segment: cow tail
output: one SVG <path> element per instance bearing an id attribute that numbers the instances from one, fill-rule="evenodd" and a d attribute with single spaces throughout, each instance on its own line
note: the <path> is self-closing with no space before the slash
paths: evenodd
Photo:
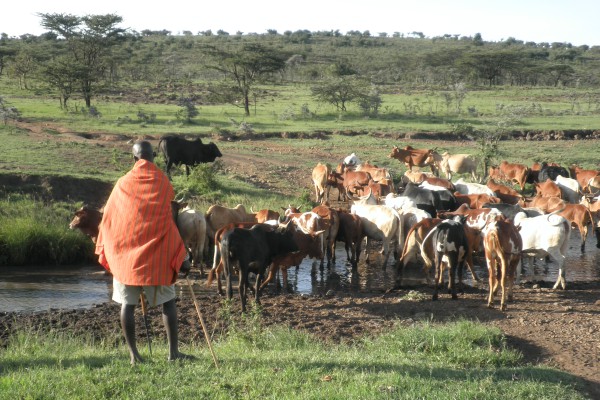
<path id="1" fill-rule="evenodd" d="M 425 264 L 430 267 L 433 266 L 433 260 L 431 259 L 427 253 L 426 248 L 428 241 L 432 240 L 431 238 L 434 233 L 438 231 L 438 226 L 436 226 L 426 235 L 421 244 L 421 256 L 423 259 Z"/>

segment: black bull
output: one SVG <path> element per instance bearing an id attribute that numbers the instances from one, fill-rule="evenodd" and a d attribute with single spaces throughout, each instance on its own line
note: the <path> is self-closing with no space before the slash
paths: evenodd
<path id="1" fill-rule="evenodd" d="M 207 144 L 202 143 L 201 139 L 190 140 L 174 135 L 168 135 L 161 137 L 158 147 L 165 160 L 166 166 L 166 172 L 170 177 L 170 168 L 174 165 L 178 166 L 182 164 L 186 165 L 186 175 L 189 175 L 189 167 L 202 163 L 212 162 L 218 157 L 222 157 L 222 154 L 216 145 L 212 142 Z"/>

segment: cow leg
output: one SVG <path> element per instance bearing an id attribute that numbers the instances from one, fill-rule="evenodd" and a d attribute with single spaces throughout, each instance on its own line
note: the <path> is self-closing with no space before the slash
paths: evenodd
<path id="1" fill-rule="evenodd" d="M 435 265 L 434 286 L 434 290 L 432 298 L 433 302 L 434 301 L 438 300 L 438 289 L 439 283 L 438 283 L 442 274 L 442 255 L 437 252 L 436 251 L 435 258 L 435 262 L 434 267 Z"/>
<path id="2" fill-rule="evenodd" d="M 587 225 L 583 226 L 579 226 L 579 229 L 582 242 L 581 245 L 581 251 L 582 253 L 585 252 L 585 243 L 587 238 L 588 230 Z"/>
<path id="3" fill-rule="evenodd" d="M 269 272 L 266 278 L 261 284 L 259 288 L 260 291 L 262 291 L 265 286 L 269 283 L 270 283 L 278 269 L 279 266 L 275 265 L 275 263 L 274 263 L 272 264 L 271 265 L 271 269 L 270 267 Z"/>
<path id="4" fill-rule="evenodd" d="M 515 279 L 515 274 L 519 264 L 520 264 L 520 256 L 518 255 L 512 254 L 510 259 L 509 268 L 507 275 L 508 283 L 508 291 L 507 300 L 511 303 L 513 300 L 513 291 Z"/>
<path id="5" fill-rule="evenodd" d="M 494 297 L 495 287 L 497 283 L 496 270 L 496 261 L 495 257 L 491 254 L 486 254 L 486 259 L 488 267 L 489 285 L 488 308 L 493 308 Z"/>
<path id="6" fill-rule="evenodd" d="M 246 313 L 246 297 L 247 291 L 246 291 L 248 283 L 248 271 L 247 273 L 248 266 L 240 264 L 239 279 L 239 287 L 238 287 L 241 305 L 242 313 Z"/>
<path id="7" fill-rule="evenodd" d="M 507 271 L 508 267 L 507 263 L 506 254 L 502 254 L 500 262 L 501 262 L 501 269 L 500 274 L 501 272 L 500 283 L 502 292 L 501 293 L 501 304 L 500 309 L 505 312 L 506 308 L 506 304 L 507 287 L 506 289 L 507 281 Z"/>
<path id="8" fill-rule="evenodd" d="M 389 240 L 385 239 L 383 241 L 383 250 L 384 258 L 382 266 L 383 270 L 386 270 L 387 266 L 387 264 L 390 254 L 390 245 Z"/>
<path id="9" fill-rule="evenodd" d="M 255 303 L 256 305 L 260 305 L 260 297 L 259 299 L 260 292 L 258 289 L 261 284 L 263 277 L 263 271 L 261 270 L 256 276 L 256 281 L 255 286 L 256 284 L 255 297 Z"/>
<path id="10" fill-rule="evenodd" d="M 565 257 L 557 251 L 558 254 L 554 254 L 550 255 L 559 263 L 558 277 L 553 289 L 557 289 L 559 286 L 564 290 L 566 289 L 565 270 L 564 265 L 565 261 Z"/>
<path id="11" fill-rule="evenodd" d="M 449 258 L 449 287 L 451 292 L 451 296 L 454 301 L 458 299 L 455 282 L 458 265 L 458 254 L 452 253 L 448 256 Z"/>

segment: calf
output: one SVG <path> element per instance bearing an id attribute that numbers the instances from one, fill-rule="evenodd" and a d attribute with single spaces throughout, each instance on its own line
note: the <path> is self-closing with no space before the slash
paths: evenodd
<path id="1" fill-rule="evenodd" d="M 328 266 L 335 262 L 335 254 L 336 236 L 337 238 L 340 222 L 337 211 L 324 205 L 313 207 L 312 212 L 318 215 L 322 219 L 325 232 L 323 238 L 326 245 L 323 252 L 326 253 Z M 322 259 L 321 266 L 323 266 L 323 257 Z"/>
<path id="2" fill-rule="evenodd" d="M 78 229 L 87 236 L 91 238 L 92 242 L 96 243 L 97 238 L 99 231 L 99 226 L 103 216 L 102 210 L 92 208 L 87 205 L 83 205 L 80 209 L 75 212 L 73 220 L 69 223 L 69 228 L 73 230 Z"/>
<path id="3" fill-rule="evenodd" d="M 448 263 L 449 277 L 449 286 L 453 300 L 458 298 L 456 290 L 455 280 L 456 274 L 462 275 L 466 255 L 469 251 L 468 243 L 462 223 L 460 222 L 461 216 L 454 220 L 447 220 L 442 222 L 433 228 L 428 234 L 423 241 L 421 255 L 426 263 L 431 263 L 429 256 L 423 249 L 427 248 L 429 240 L 431 241 L 434 251 L 434 263 L 435 267 L 434 290 L 432 300 L 437 300 L 439 283 L 443 281 L 442 272 L 442 258 Z"/>
<path id="4" fill-rule="evenodd" d="M 339 228 L 336 240 L 344 242 L 348 262 L 353 266 L 351 267 L 356 268 L 358 263 L 361 249 L 361 245 L 363 234 L 362 221 L 360 217 L 356 215 L 340 209 L 337 209 L 340 221 Z"/>
<path id="5" fill-rule="evenodd" d="M 288 225 L 275 228 L 270 225 L 258 224 L 249 229 L 235 228 L 225 233 L 221 241 L 221 248 L 227 285 L 227 298 L 232 299 L 232 282 L 233 269 L 232 262 L 237 260 L 239 267 L 239 290 L 242 312 L 246 312 L 246 296 L 249 285 L 249 274 L 252 272 L 256 274 L 255 301 L 259 305 L 259 290 L 266 269 L 271 263 L 274 257 L 283 254 L 299 250 Z"/>
<path id="6" fill-rule="evenodd" d="M 298 226 L 294 225 L 293 230 L 293 239 L 299 250 L 294 252 L 277 255 L 273 259 L 268 275 L 260 287 L 260 290 L 270 282 L 278 271 L 282 270 L 284 288 L 288 290 L 287 269 L 293 266 L 298 267 L 304 258 L 308 258 L 323 259 L 322 236 L 325 231 L 318 231 L 314 233 L 306 233 Z"/>
<path id="7" fill-rule="evenodd" d="M 502 289 L 501 302 L 501 310 L 506 310 L 506 297 L 511 302 L 513 295 L 513 287 L 516 271 L 520 261 L 523 244 L 517 228 L 510 222 L 501 219 L 497 219 L 487 224 L 484 230 L 484 250 L 488 268 L 489 280 L 489 288 L 488 307 L 492 309 L 494 300 L 494 294 L 498 288 L 499 283 Z"/>
<path id="8" fill-rule="evenodd" d="M 502 161 L 499 166 L 495 167 L 490 167 L 489 174 L 490 178 L 495 179 L 508 181 L 517 183 L 520 187 L 522 192 L 525 186 L 529 172 L 529 168 L 523 164 L 515 163 L 509 163 L 506 161 Z"/>
<path id="9" fill-rule="evenodd" d="M 519 232 L 523 243 L 523 253 L 532 256 L 544 256 L 548 255 L 557 262 L 559 271 L 557 280 L 553 288 L 554 290 L 560 286 L 566 290 L 565 272 L 564 265 L 565 259 L 568 249 L 570 234 L 570 223 L 564 218 L 560 216 L 552 214 L 529 218 L 527 218 L 525 213 L 519 213 L 515 216 L 514 225 L 521 228 Z M 517 271 L 517 281 L 521 272 Z"/>
<path id="10" fill-rule="evenodd" d="M 327 184 L 329 175 L 331 171 L 327 165 L 320 163 L 318 163 L 314 168 L 312 172 L 312 180 L 315 190 L 315 197 L 317 203 L 323 203 L 326 197 L 327 201 L 329 198 L 329 187 Z"/>

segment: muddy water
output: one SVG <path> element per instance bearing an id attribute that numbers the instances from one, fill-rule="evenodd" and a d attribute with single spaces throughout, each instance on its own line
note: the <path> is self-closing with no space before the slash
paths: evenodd
<path id="1" fill-rule="evenodd" d="M 87 308 L 110 300 L 112 285 L 112 279 L 104 275 L 103 268 L 96 266 L 73 268 L 43 268 L 33 269 L 29 267 L 0 268 L 0 312 L 21 311 L 40 311 L 55 308 Z M 325 266 L 322 270 L 311 260 L 304 260 L 298 270 L 291 268 L 288 272 L 288 281 L 290 289 L 295 293 L 316 294 L 325 294 L 328 290 L 338 291 L 385 290 L 393 286 L 396 274 L 391 261 L 385 271 L 381 266 L 382 259 L 377 247 L 372 249 L 370 266 L 361 261 L 355 273 L 346 263 L 346 254 L 341 242 L 336 253 L 337 263 L 329 268 Z M 595 247 L 596 238 L 592 236 L 587 238 L 585 254 L 580 252 L 580 238 L 578 232 L 573 231 L 566 263 L 566 282 L 587 282 L 600 280 L 600 250 Z M 554 283 L 558 273 L 556 263 L 536 260 L 533 266 L 525 265 L 523 269 L 522 281 L 545 282 Z M 410 266 L 405 270 L 403 282 L 407 285 L 421 285 L 425 282 L 423 273 L 420 266 Z M 487 282 L 487 270 L 484 259 L 475 257 L 476 272 L 481 279 Z M 184 299 L 189 296 L 190 292 L 185 281 L 180 281 L 178 285 L 178 295 Z M 215 292 L 215 288 L 205 289 L 203 284 L 194 286 L 195 295 Z M 474 285 L 469 272 L 465 272 L 465 284 Z"/>

